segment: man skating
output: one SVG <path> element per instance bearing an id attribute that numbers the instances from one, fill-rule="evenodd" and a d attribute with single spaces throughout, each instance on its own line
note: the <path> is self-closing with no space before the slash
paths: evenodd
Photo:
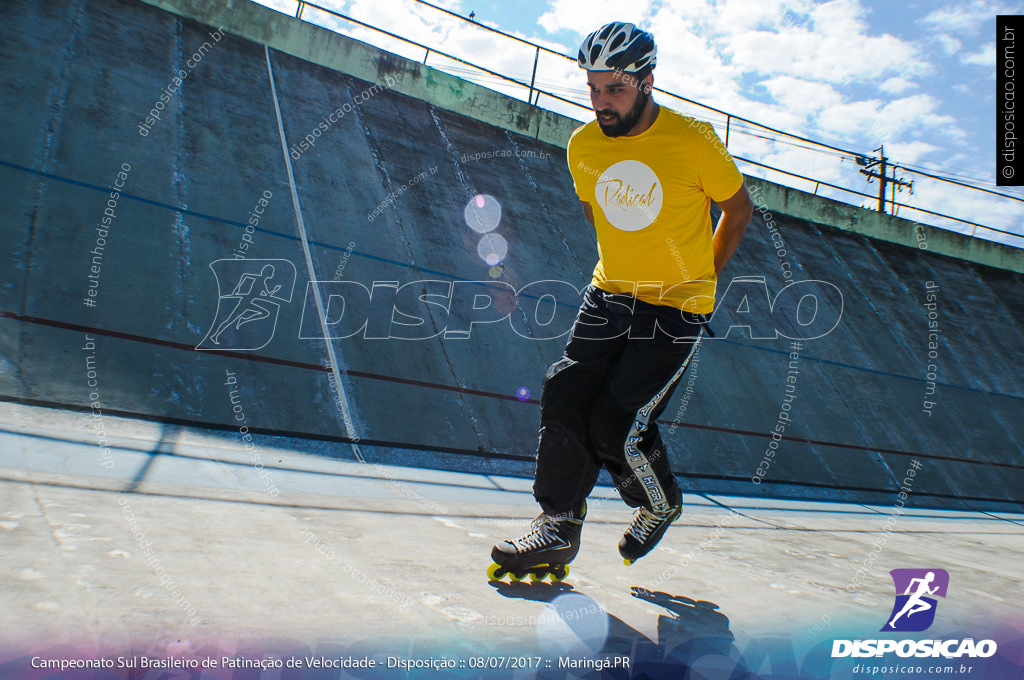
<path id="1" fill-rule="evenodd" d="M 618 547 L 627 565 L 649 552 L 681 512 L 682 495 L 674 477 L 656 422 L 699 342 L 713 308 L 717 277 L 741 241 L 753 208 L 736 165 L 709 125 L 658 106 L 651 96 L 657 51 L 652 36 L 631 24 L 618 22 L 600 28 L 583 40 L 577 60 L 587 74 L 596 120 L 576 130 L 568 144 L 568 164 L 586 217 L 595 228 L 600 256 L 563 355 L 546 373 L 541 399 L 541 427 L 533 494 L 543 510 L 523 537 L 494 546 L 491 578 L 562 576 L 578 552 L 587 499 L 602 467 L 608 470 L 623 500 L 637 510 Z M 710 204 L 713 199 L 723 212 L 713 233 Z"/>

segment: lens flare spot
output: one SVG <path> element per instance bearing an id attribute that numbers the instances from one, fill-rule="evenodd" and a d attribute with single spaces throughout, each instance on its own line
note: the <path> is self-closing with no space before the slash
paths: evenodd
<path id="1" fill-rule="evenodd" d="M 500 234 L 486 234 L 480 241 L 477 250 L 479 256 L 489 267 L 494 267 L 500 264 L 504 260 L 508 253 L 508 243 Z"/>
<path id="2" fill-rule="evenodd" d="M 500 222 L 502 209 L 499 201 L 490 195 L 478 194 L 465 205 L 464 212 L 465 222 L 469 228 L 478 233 L 484 234 L 492 231 L 497 228 Z"/>
<path id="3" fill-rule="evenodd" d="M 589 597 L 580 593 L 572 592 L 557 596 L 546 608 L 537 620 L 536 631 L 541 648 L 553 656 L 588 657 L 599 653 L 608 639 L 609 625 L 609 616 L 596 601 Z"/>
<path id="4" fill-rule="evenodd" d="M 517 399 L 523 402 L 529 400 L 531 394 L 529 389 L 524 386 L 520 386 L 516 392 Z"/>

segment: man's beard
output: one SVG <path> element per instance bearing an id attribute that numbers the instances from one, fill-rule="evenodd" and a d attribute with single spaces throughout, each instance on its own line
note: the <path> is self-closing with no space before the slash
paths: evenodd
<path id="1" fill-rule="evenodd" d="M 634 104 L 624 117 L 620 116 L 613 111 L 607 110 L 600 113 L 611 113 L 617 116 L 617 120 L 607 125 L 601 123 L 598 118 L 598 123 L 603 133 L 609 137 L 618 137 L 626 134 L 635 126 L 639 119 L 648 100 L 649 95 L 641 89 Z"/>

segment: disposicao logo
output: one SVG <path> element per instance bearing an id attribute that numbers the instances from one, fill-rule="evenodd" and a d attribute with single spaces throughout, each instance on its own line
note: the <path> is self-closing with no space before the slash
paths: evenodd
<path id="1" fill-rule="evenodd" d="M 916 632 L 927 630 L 933 623 L 936 611 L 937 601 L 929 596 L 934 595 L 945 598 L 949 582 L 949 574 L 943 569 L 895 569 L 890 572 L 896 591 L 895 602 L 888 621 L 880 630 L 885 631 Z"/>
<path id="2" fill-rule="evenodd" d="M 895 601 L 891 612 L 880 632 L 919 632 L 927 630 L 934 622 L 938 601 L 931 596 L 946 597 L 950 576 L 944 569 L 895 569 L 890 572 L 896 590 Z M 831 657 L 879 657 L 894 651 L 899 657 L 990 657 L 995 654 L 998 645 L 992 640 L 982 640 L 976 643 L 972 638 L 961 640 L 956 639 L 940 640 L 929 639 L 921 640 L 834 640 Z"/>
<path id="3" fill-rule="evenodd" d="M 297 274 L 292 261 L 281 259 L 219 259 L 209 265 L 216 277 L 219 292 L 218 305 L 214 320 L 206 336 L 196 349 L 212 351 L 219 350 L 248 351 L 260 349 L 268 344 L 274 335 L 281 306 L 291 301 Z"/>

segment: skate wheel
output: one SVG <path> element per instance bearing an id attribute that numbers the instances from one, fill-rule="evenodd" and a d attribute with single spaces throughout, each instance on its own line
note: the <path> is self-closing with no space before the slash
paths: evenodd
<path id="1" fill-rule="evenodd" d="M 552 583 L 558 583 L 564 580 L 569 574 L 569 565 L 562 565 L 553 568 L 550 572 L 551 580 Z"/>
<path id="2" fill-rule="evenodd" d="M 492 565 L 488 568 L 486 573 L 489 579 L 493 581 L 500 581 L 507 573 L 503 566 L 493 562 Z"/>
<path id="3" fill-rule="evenodd" d="M 539 565 L 535 565 L 528 573 L 531 581 L 536 582 L 543 581 L 551 572 L 552 566 L 545 564 L 541 564 Z"/>
<path id="4" fill-rule="evenodd" d="M 624 559 L 623 561 L 626 566 L 633 564 L 634 560 Z"/>

